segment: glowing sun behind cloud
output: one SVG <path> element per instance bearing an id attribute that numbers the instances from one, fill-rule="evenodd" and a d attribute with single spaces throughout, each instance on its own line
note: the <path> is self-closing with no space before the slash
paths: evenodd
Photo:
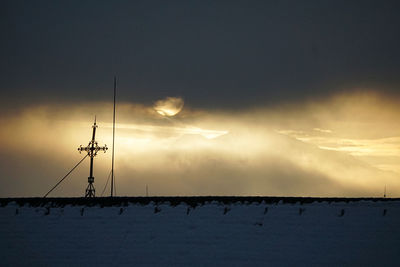
<path id="1" fill-rule="evenodd" d="M 178 97 L 167 97 L 167 98 L 160 100 L 156 101 L 154 105 L 154 109 L 160 114 L 163 116 L 170 116 L 168 117 L 174 116 L 179 113 L 182 109 L 184 104 L 184 100 L 182 98 Z"/>

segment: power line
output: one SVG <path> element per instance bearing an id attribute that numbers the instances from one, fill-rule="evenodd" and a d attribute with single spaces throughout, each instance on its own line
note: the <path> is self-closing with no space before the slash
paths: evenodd
<path id="1" fill-rule="evenodd" d="M 80 165 L 83 161 L 89 154 L 86 154 L 70 171 L 56 184 L 53 188 L 44 195 L 44 199 L 45 198 L 60 184 L 63 180 L 67 178 L 70 173 L 72 173 L 73 170 Z"/>
<path id="2" fill-rule="evenodd" d="M 103 190 L 101 194 L 102 197 L 106 189 L 110 179 L 111 175 L 111 170 L 110 172 L 107 179 L 106 183 Z"/>
<path id="3" fill-rule="evenodd" d="M 117 194 L 116 186 L 115 181 L 115 179 L 116 177 L 114 172 L 114 196 L 118 195 Z"/>

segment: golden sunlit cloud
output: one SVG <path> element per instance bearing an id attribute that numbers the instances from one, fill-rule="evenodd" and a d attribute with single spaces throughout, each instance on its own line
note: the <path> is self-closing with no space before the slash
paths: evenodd
<path id="1" fill-rule="evenodd" d="M 169 119 L 161 118 L 154 110 L 177 114 L 182 110 L 183 100 L 163 100 L 153 107 L 127 103 L 120 103 L 117 108 L 116 167 L 119 195 L 142 195 L 147 184 L 155 195 L 272 195 L 295 196 L 380 196 L 386 184 L 389 196 L 400 196 L 400 127 L 397 122 L 400 112 L 400 105 L 393 100 L 374 93 L 351 93 L 313 102 L 288 105 L 283 108 L 252 109 L 234 113 L 185 110 L 185 116 Z M 39 196 L 44 184 L 52 185 L 56 176 L 61 174 L 81 158 L 76 147 L 89 141 L 93 117 L 92 110 L 96 110 L 98 121 L 97 142 L 112 144 L 112 103 L 97 103 L 90 106 L 41 106 L 28 108 L 13 116 L 0 118 L 0 136 L 1 156 L 5 159 L 14 157 L 14 161 L 3 160 L 4 173 L 0 180 L 0 193 L 4 196 L 14 195 Z M 102 186 L 109 172 L 110 153 L 105 153 L 96 158 L 95 167 L 96 185 Z M 84 188 L 87 178 L 86 168 L 82 168 L 60 194 L 68 196 L 81 194 L 76 188 Z M 23 165 L 29 162 L 33 165 L 32 170 L 18 167 L 19 159 Z M 22 183 L 28 185 L 25 189 L 18 187 Z M 7 195 L 3 188 L 8 188 Z"/>
<path id="2" fill-rule="evenodd" d="M 156 101 L 154 105 L 154 108 L 160 115 L 165 116 L 174 116 L 180 112 L 182 110 L 184 103 L 183 99 L 179 97 L 168 97 L 164 99 Z"/>

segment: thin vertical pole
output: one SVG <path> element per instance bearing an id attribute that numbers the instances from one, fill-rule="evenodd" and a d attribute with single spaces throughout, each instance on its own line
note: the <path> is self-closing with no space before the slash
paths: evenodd
<path id="1" fill-rule="evenodd" d="M 114 181 L 114 155 L 115 137 L 115 120 L 116 102 L 116 87 L 117 83 L 116 76 L 114 76 L 114 91 L 113 110 L 113 135 L 112 154 L 112 168 L 111 173 L 112 171 L 111 178 L 111 197 L 113 197 Z"/>
<path id="2" fill-rule="evenodd" d="M 386 185 L 385 183 L 384 192 L 384 198 L 386 198 Z"/>

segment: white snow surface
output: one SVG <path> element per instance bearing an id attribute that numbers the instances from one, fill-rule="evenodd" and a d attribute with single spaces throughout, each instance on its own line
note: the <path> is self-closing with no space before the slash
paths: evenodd
<path id="1" fill-rule="evenodd" d="M 0 266 L 6 266 L 400 266 L 400 201 L 379 202 L 367 201 L 328 203 L 329 202 L 302 204 L 267 204 L 263 203 L 235 204 L 228 205 L 214 201 L 194 208 L 184 204 L 173 207 L 167 203 L 142 205 L 136 204 L 106 207 L 95 206 L 33 207 L 28 205 L 20 206 L 13 202 L 0 208 Z"/>

